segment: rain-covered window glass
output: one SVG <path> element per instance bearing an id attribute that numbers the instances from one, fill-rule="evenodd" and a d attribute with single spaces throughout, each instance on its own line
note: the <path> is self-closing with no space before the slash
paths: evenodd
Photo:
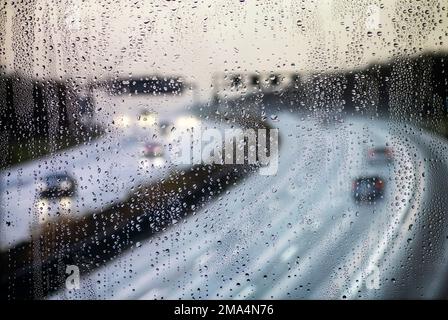
<path id="1" fill-rule="evenodd" d="M 2 299 L 341 299 L 448 298 L 448 3 L 444 0 L 267 0 L 191 1 L 5 0 L 0 3 L 0 288 Z"/>

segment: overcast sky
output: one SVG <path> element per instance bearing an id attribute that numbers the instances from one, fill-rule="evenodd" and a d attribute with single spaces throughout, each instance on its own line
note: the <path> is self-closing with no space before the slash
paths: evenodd
<path id="1" fill-rule="evenodd" d="M 28 15 L 7 3 L 3 10 L 8 12 L 0 26 L 4 30 L 2 38 L 7 53 L 2 56 L 2 64 L 7 64 L 10 69 L 21 68 L 19 56 L 32 58 L 34 77 L 72 76 L 85 77 L 89 79 L 115 74 L 124 75 L 131 73 L 135 75 L 159 73 L 164 74 L 180 74 L 199 83 L 206 93 L 212 76 L 215 72 L 276 71 L 280 70 L 297 71 L 328 71 L 344 68 L 351 68 L 398 55 L 431 50 L 447 50 L 448 8 L 444 0 L 426 1 L 391 0 L 377 1 L 288 0 L 278 1 L 235 0 L 221 1 L 212 0 L 184 1 L 132 1 L 64 0 L 56 4 L 51 0 L 35 0 L 35 7 L 28 6 Z M 11 37 L 11 29 L 21 38 L 27 38 L 23 31 L 16 26 L 31 25 L 36 40 L 17 43 Z"/>

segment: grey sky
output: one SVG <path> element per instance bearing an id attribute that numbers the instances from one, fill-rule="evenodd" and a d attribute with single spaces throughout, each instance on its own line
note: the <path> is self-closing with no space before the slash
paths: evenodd
<path id="1" fill-rule="evenodd" d="M 43 78 L 57 76 L 64 78 L 72 76 L 89 79 L 111 75 L 146 74 L 179 74 L 196 81 L 207 95 L 212 73 L 229 71 L 233 72 L 286 70 L 291 71 L 330 71 L 343 68 L 351 68 L 371 62 L 387 59 L 400 54 L 412 54 L 424 51 L 447 49 L 448 9 L 444 0 L 413 1 L 397 0 L 393 1 L 295 0 L 272 1 L 240 0 L 224 1 L 205 0 L 197 1 L 129 1 L 65 0 L 57 4 L 49 0 L 36 0 L 35 13 L 29 17 L 23 17 L 7 3 L 6 40 L 6 55 L 1 59 L 10 69 L 14 69 L 14 59 L 24 51 L 34 58 L 34 76 Z M 23 45 L 12 50 L 13 41 L 9 39 L 14 19 L 20 23 L 33 20 L 35 38 L 34 45 Z"/>

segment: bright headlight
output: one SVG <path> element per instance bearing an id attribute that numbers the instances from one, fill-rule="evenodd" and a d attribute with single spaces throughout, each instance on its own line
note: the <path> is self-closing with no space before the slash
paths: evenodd
<path id="1" fill-rule="evenodd" d="M 138 124 L 142 127 L 146 127 L 153 126 L 157 123 L 157 115 L 154 113 L 150 113 L 148 114 L 144 114 L 139 116 L 138 120 Z"/>
<path id="2" fill-rule="evenodd" d="M 114 121 L 115 125 L 122 128 L 129 127 L 131 123 L 131 119 L 127 116 L 126 115 L 122 115 L 115 118 Z"/>
<path id="3" fill-rule="evenodd" d="M 177 128 L 184 129 L 188 129 L 192 128 L 197 127 L 200 125 L 200 121 L 197 119 L 193 117 L 189 117 L 185 116 L 186 117 L 181 117 L 177 119 L 176 120 L 175 125 L 176 123 L 176 130 Z"/>
<path id="4" fill-rule="evenodd" d="M 162 157 L 158 157 L 159 158 L 155 158 L 153 161 L 154 166 L 159 168 L 164 166 L 165 161 L 164 160 Z"/>
<path id="5" fill-rule="evenodd" d="M 59 202 L 59 206 L 62 212 L 63 211 L 69 211 L 71 208 L 72 202 L 71 198 L 67 197 L 63 197 L 65 198 L 61 198 Z"/>

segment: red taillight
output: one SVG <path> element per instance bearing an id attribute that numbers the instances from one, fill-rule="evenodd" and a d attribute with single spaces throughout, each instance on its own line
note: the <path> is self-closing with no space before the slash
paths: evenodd
<path id="1" fill-rule="evenodd" d="M 377 180 L 375 183 L 375 187 L 378 189 L 382 189 L 384 185 L 384 182 L 381 180 Z"/>

